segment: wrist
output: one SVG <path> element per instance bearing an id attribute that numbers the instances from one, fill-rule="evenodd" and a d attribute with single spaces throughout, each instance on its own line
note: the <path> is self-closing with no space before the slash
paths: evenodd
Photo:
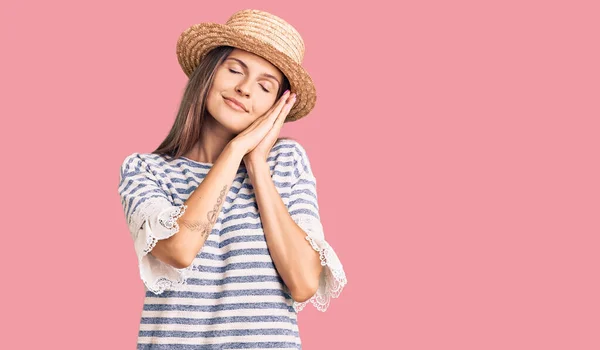
<path id="1" fill-rule="evenodd" d="M 249 176 L 252 177 L 263 172 L 269 173 L 270 168 L 266 160 L 267 159 L 257 159 L 256 157 L 252 158 L 248 157 L 249 158 L 244 158 L 244 162 Z"/>
<path id="2" fill-rule="evenodd" d="M 245 153 L 246 154 L 244 150 L 239 147 L 233 142 L 229 142 L 225 147 L 225 151 L 229 153 L 231 157 L 233 157 L 241 162 L 244 157 Z"/>

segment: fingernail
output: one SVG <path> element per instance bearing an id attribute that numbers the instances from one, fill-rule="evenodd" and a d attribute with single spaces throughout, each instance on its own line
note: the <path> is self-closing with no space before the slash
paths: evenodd
<path id="1" fill-rule="evenodd" d="M 286 90 L 283 95 L 285 95 L 289 94 L 290 90 Z"/>

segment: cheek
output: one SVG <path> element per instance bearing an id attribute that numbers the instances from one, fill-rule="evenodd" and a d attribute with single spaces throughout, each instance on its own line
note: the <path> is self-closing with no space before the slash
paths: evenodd
<path id="1" fill-rule="evenodd" d="M 224 73 L 220 71 L 216 73 L 216 74 L 209 90 L 209 95 L 212 94 L 219 94 L 224 91 L 228 91 L 232 90 L 235 83 L 227 79 L 228 77 L 222 74 Z"/>
<path id="2" fill-rule="evenodd" d="M 255 105 L 255 111 L 257 115 L 257 117 L 260 116 L 264 115 L 274 104 L 274 102 L 272 98 L 268 98 L 270 99 L 264 99 L 256 102 Z"/>
<path id="3" fill-rule="evenodd" d="M 209 108 L 215 105 L 215 101 L 216 102 L 218 97 L 215 89 L 211 88 L 208 92 L 206 102 L 208 108 L 209 106 Z"/>

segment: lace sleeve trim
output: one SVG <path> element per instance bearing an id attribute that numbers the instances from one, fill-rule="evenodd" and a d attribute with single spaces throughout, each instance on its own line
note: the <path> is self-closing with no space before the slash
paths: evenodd
<path id="1" fill-rule="evenodd" d="M 319 286 L 316 293 L 309 299 L 303 302 L 293 302 L 294 309 L 298 312 L 302 310 L 308 303 L 312 303 L 318 310 L 324 312 L 328 307 L 332 298 L 338 298 L 347 282 L 347 279 L 342 264 L 333 249 L 324 239 L 322 226 L 318 219 L 303 217 L 293 219 L 308 235 L 304 238 L 308 241 L 315 251 L 319 252 L 321 263 L 324 267 L 320 277 Z"/>
<path id="2" fill-rule="evenodd" d="M 147 288 L 152 292 L 158 295 L 162 293 L 167 290 L 173 290 L 183 285 L 187 284 L 187 281 L 190 276 L 193 269 L 193 265 L 191 265 L 183 269 L 177 269 L 172 267 L 173 271 L 178 271 L 177 275 L 173 276 L 161 276 L 157 277 L 154 281 L 148 281 L 142 278 Z M 140 270 L 142 267 L 140 264 Z"/>
<path id="3" fill-rule="evenodd" d="M 167 290 L 173 290 L 182 285 L 186 284 L 193 268 L 193 264 L 183 269 L 178 269 L 159 260 L 150 253 L 155 247 L 158 241 L 169 238 L 179 231 L 179 226 L 176 220 L 183 215 L 187 207 L 186 205 L 174 206 L 163 209 L 154 205 L 149 205 L 146 209 L 145 213 L 158 213 L 156 217 L 146 216 L 140 230 L 144 235 L 138 238 L 136 243 L 140 253 L 138 257 L 140 274 L 141 278 L 148 290 L 156 294 L 160 294 Z"/>
<path id="4" fill-rule="evenodd" d="M 149 253 L 155 246 L 159 239 L 164 239 L 169 237 L 173 235 L 179 231 L 179 226 L 177 222 L 177 219 L 182 216 L 187 208 L 186 204 L 181 206 L 173 207 L 168 210 L 161 212 L 158 217 L 158 223 L 163 227 L 168 230 L 167 237 L 161 237 L 159 238 L 152 233 L 152 231 L 148 234 L 147 241 L 147 245 L 144 251 L 145 254 Z"/>

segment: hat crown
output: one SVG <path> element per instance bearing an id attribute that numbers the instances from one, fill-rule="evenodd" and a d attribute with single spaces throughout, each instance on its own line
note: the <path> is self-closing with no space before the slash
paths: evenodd
<path id="1" fill-rule="evenodd" d="M 189 27 L 179 36 L 176 47 L 177 57 L 181 67 L 187 76 L 191 78 L 204 57 L 215 48 L 224 46 L 236 48 L 250 52 L 263 58 L 270 62 L 280 70 L 289 82 L 290 88 L 296 95 L 296 102 L 291 108 L 285 121 L 294 121 L 304 117 L 314 108 L 316 101 L 316 90 L 311 77 L 301 64 L 304 56 L 304 43 L 298 31 L 291 25 L 279 17 L 260 10 L 246 9 L 234 13 L 225 24 L 206 22 L 196 24 Z"/>
<path id="2" fill-rule="evenodd" d="M 304 43 L 298 31 L 291 25 L 281 18 L 267 12 L 251 9 L 239 11 L 233 14 L 226 23 L 226 26 L 271 45 L 276 49 L 289 57 L 297 63 L 301 65 L 304 55 L 305 48 Z"/>

